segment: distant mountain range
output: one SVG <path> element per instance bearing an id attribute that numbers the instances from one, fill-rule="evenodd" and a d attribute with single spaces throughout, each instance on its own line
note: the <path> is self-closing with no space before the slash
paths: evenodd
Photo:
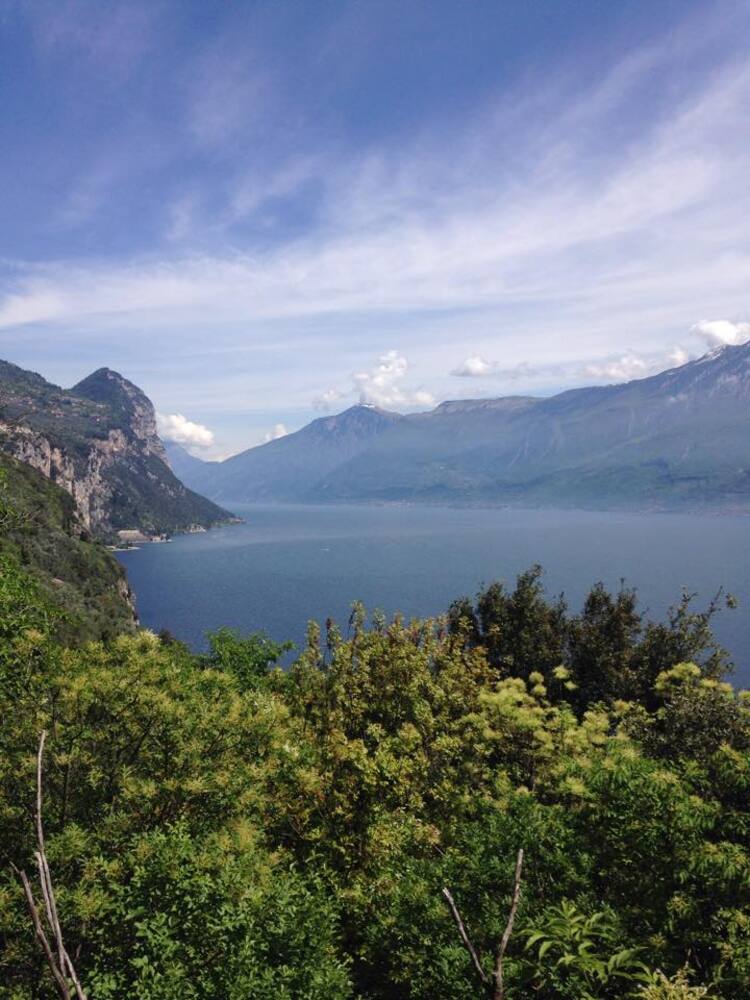
<path id="1" fill-rule="evenodd" d="M 220 502 L 265 501 L 373 501 L 487 503 L 654 509 L 750 509 L 750 345 L 728 346 L 675 369 L 623 384 L 570 390 L 549 398 L 511 397 L 446 402 L 429 412 L 405 416 L 362 405 L 314 421 L 295 433 L 248 450 L 221 462 L 202 463 L 175 446 L 168 446 L 170 464 L 191 487 Z"/>
<path id="2" fill-rule="evenodd" d="M 37 470 L 73 496 L 81 526 L 96 537 L 109 537 L 119 530 L 135 528 L 148 533 L 171 532 L 209 526 L 229 519 L 231 514 L 185 487 L 168 465 L 164 447 L 157 433 L 154 406 L 141 390 L 119 374 L 106 368 L 99 369 L 69 390 L 60 389 L 37 374 L 0 361 L 0 450 Z"/>

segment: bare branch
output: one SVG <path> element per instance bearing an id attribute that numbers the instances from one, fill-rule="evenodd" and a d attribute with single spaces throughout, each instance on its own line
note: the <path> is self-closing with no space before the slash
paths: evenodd
<path id="1" fill-rule="evenodd" d="M 41 946 L 50 969 L 55 980 L 63 1000 L 71 1000 L 71 995 L 64 976 L 58 967 L 55 957 L 44 930 L 29 881 L 25 871 L 19 871 L 16 867 L 12 866 L 23 886 L 28 910 L 31 917 L 37 939 Z"/>
<path id="2" fill-rule="evenodd" d="M 74 982 L 77 1000 L 88 1000 L 64 944 L 51 874 L 46 855 L 43 825 L 43 757 L 46 734 L 44 730 L 40 736 L 37 758 L 36 814 L 35 819 L 37 845 L 38 849 L 35 854 L 47 922 L 54 936 L 57 949 L 56 957 L 45 932 L 27 875 L 13 866 L 14 870 L 22 883 L 34 929 L 59 990 L 62 1000 L 72 1000 L 67 980 L 68 976 Z"/>
<path id="3" fill-rule="evenodd" d="M 59 968 L 65 971 L 65 951 L 57 911 L 55 896 L 46 856 L 43 826 L 43 755 L 47 732 L 43 730 L 40 737 L 37 759 L 37 786 L 36 809 L 36 824 L 38 851 L 35 856 L 39 870 L 40 880 L 48 921 L 55 938 L 57 947 Z"/>
<path id="4" fill-rule="evenodd" d="M 504 1000 L 503 963 L 505 954 L 512 932 L 520 898 L 521 886 L 521 878 L 524 855 L 523 849 L 519 849 L 516 862 L 512 900 L 508 920 L 496 956 L 494 979 L 495 987 L 493 1000 Z"/>
<path id="5" fill-rule="evenodd" d="M 483 984 L 488 985 L 489 980 L 481 964 L 478 956 L 469 938 L 462 919 L 450 891 L 444 886 L 442 893 L 448 904 L 457 927 L 460 938 L 470 956 L 475 969 L 479 977 Z"/>
<path id="6" fill-rule="evenodd" d="M 73 980 L 76 990 L 78 1000 L 87 1000 L 87 996 L 78 977 L 72 962 L 66 950 L 65 952 L 65 958 L 66 964 L 70 978 Z"/>
<path id="7" fill-rule="evenodd" d="M 450 891 L 444 887 L 442 893 L 448 904 L 461 940 L 469 955 L 478 977 L 487 990 L 487 995 L 493 1000 L 504 1000 L 503 962 L 513 929 L 521 894 L 521 879 L 524 855 L 523 849 L 519 849 L 516 862 L 514 881 L 509 914 L 505 929 L 495 955 L 495 966 L 493 974 L 489 976 L 482 967 L 480 959 L 468 935 L 463 921 Z"/>

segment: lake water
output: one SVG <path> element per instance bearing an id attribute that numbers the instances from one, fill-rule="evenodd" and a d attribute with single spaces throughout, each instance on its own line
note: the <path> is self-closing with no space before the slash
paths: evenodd
<path id="1" fill-rule="evenodd" d="M 577 609 L 590 585 L 598 580 L 615 589 L 622 578 L 636 588 L 653 617 L 661 617 L 685 587 L 699 595 L 696 605 L 702 607 L 721 586 L 739 598 L 739 610 L 719 614 L 715 631 L 736 658 L 736 683 L 750 685 L 750 518 L 671 514 L 642 514 L 391 506 L 232 506 L 247 522 L 119 554 L 136 593 L 141 623 L 152 629 L 166 628 L 195 648 L 205 648 L 205 633 L 225 624 L 246 631 L 263 630 L 274 639 L 303 641 L 307 620 L 331 617 L 346 626 L 352 600 L 359 599 L 369 608 L 420 617 L 443 612 L 455 597 L 475 594 L 480 585 L 498 578 L 512 583 L 517 573 L 538 562 L 545 568 L 549 594 L 564 592 L 571 606 Z"/>

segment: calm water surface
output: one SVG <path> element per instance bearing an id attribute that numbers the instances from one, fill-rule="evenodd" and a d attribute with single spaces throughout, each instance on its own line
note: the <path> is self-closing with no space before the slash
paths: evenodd
<path id="1" fill-rule="evenodd" d="M 715 629 L 737 662 L 736 682 L 750 685 L 750 518 L 672 514 L 637 514 L 382 506 L 235 506 L 231 508 L 246 518 L 246 523 L 119 554 L 136 592 L 139 615 L 146 628 L 166 628 L 195 648 L 205 648 L 205 633 L 225 624 L 245 631 L 264 630 L 275 639 L 303 640 L 307 620 L 331 617 L 346 625 L 352 600 L 359 599 L 369 608 L 419 617 L 443 612 L 457 595 L 473 595 L 481 585 L 497 578 L 512 582 L 517 573 L 538 562 L 545 567 L 548 593 L 564 592 L 571 606 L 577 609 L 590 585 L 597 580 L 617 589 L 621 578 L 637 589 L 653 617 L 661 617 L 685 587 L 698 593 L 697 607 L 705 603 L 722 586 L 740 600 L 740 609 L 720 614 Z"/>

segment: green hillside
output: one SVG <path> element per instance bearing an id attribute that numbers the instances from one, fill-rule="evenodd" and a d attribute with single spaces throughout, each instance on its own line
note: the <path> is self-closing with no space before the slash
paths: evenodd
<path id="1" fill-rule="evenodd" d="M 61 639 L 80 642 L 90 638 L 110 638 L 122 631 L 134 628 L 134 616 L 124 572 L 112 554 L 100 543 L 91 540 L 80 528 L 72 498 L 66 492 L 26 465 L 0 454 L 0 589 L 8 588 L 16 570 L 24 570 L 36 584 L 54 622 L 54 632 Z"/>

